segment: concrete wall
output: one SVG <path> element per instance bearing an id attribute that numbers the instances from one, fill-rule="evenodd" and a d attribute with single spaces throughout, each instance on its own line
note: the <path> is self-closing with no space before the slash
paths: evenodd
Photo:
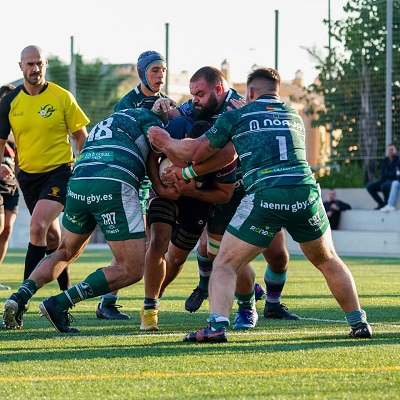
<path id="1" fill-rule="evenodd" d="M 371 256 L 394 257 L 400 257 L 400 199 L 397 200 L 397 210 L 390 213 L 383 213 L 378 210 L 373 210 L 377 205 L 365 188 L 350 189 L 344 189 L 336 188 L 337 198 L 351 205 L 353 209 L 342 212 L 339 226 L 339 230 L 332 231 L 333 238 L 336 250 L 340 256 Z M 288 249 L 291 254 L 302 254 L 299 245 L 293 241 L 289 234 L 286 233 L 287 245 Z M 322 198 L 325 200 L 327 189 L 322 189 Z"/>
<path id="2" fill-rule="evenodd" d="M 332 231 L 333 240 L 337 253 L 342 256 L 367 256 L 390 257 L 400 257 L 400 212 L 396 211 L 389 213 L 382 213 L 378 210 L 347 210 L 342 212 L 339 230 Z M 294 241 L 286 231 L 287 248 L 291 254 L 302 254 L 299 245 Z"/>
<path id="3" fill-rule="evenodd" d="M 351 205 L 352 209 L 365 210 L 372 210 L 378 205 L 375 201 L 367 191 L 366 189 L 362 188 L 357 188 L 353 189 L 347 188 L 335 188 L 336 194 L 337 199 L 341 200 Z M 325 200 L 328 189 L 322 189 L 322 198 Z M 397 208 L 400 209 L 400 195 L 397 200 Z"/>
<path id="4" fill-rule="evenodd" d="M 338 231 L 332 231 L 336 249 L 340 255 L 373 256 L 377 256 L 400 257 L 400 211 L 397 210 L 390 213 L 383 213 L 378 210 L 373 210 L 376 206 L 374 201 L 365 189 L 336 189 L 337 194 L 337 198 L 349 203 L 353 208 L 342 213 Z M 19 211 L 10 244 L 10 248 L 27 248 L 29 241 L 29 223 L 30 217 L 22 196 L 21 197 Z M 301 254 L 299 246 L 287 234 L 287 247 L 291 254 Z M 96 231 L 91 242 L 92 247 L 97 243 L 102 243 L 104 240 L 101 232 Z M 326 188 L 322 193 L 323 198 L 325 198 Z M 400 204 L 398 200 L 398 209 L 400 209 Z"/>
<path id="5" fill-rule="evenodd" d="M 28 210 L 26 206 L 21 191 L 20 194 L 18 215 L 14 226 L 9 245 L 9 248 L 27 248 L 29 241 L 29 229 L 30 215 Z"/>

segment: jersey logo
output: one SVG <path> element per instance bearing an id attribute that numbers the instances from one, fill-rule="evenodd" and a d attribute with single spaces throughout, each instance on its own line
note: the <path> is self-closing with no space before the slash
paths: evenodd
<path id="1" fill-rule="evenodd" d="M 51 104 L 48 104 L 41 108 L 42 109 L 38 112 L 42 117 L 46 118 L 50 117 L 56 110 Z"/>
<path id="2" fill-rule="evenodd" d="M 180 107 L 180 108 L 182 111 L 184 115 L 191 115 L 193 113 L 188 102 L 183 103 Z"/>
<path id="3" fill-rule="evenodd" d="M 51 193 L 48 193 L 49 196 L 57 197 L 61 197 L 59 196 L 60 188 L 58 187 L 52 187 L 51 189 Z"/>

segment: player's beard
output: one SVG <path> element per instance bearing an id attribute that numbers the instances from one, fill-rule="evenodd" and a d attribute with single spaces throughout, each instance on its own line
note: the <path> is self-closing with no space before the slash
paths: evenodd
<path id="1" fill-rule="evenodd" d="M 28 76 L 24 76 L 25 79 L 30 85 L 34 86 L 42 83 L 42 75 L 40 74 L 31 74 Z"/>
<path id="2" fill-rule="evenodd" d="M 196 119 L 205 119 L 205 120 L 212 117 L 216 112 L 218 108 L 218 103 L 216 97 L 214 93 L 212 93 L 206 104 L 207 105 L 201 106 L 203 105 L 195 105 L 195 109 Z"/>

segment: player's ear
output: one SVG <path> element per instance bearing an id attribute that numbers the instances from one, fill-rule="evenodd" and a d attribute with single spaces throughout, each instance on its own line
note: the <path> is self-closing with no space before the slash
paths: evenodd
<path id="1" fill-rule="evenodd" d="M 219 95 L 223 93 L 224 91 L 223 87 L 221 86 L 223 85 L 219 85 L 219 84 L 215 86 L 215 90 L 217 95 Z"/>
<path id="2" fill-rule="evenodd" d="M 256 100 L 255 99 L 255 91 L 253 87 L 248 87 L 247 90 L 247 96 L 250 101 Z"/>

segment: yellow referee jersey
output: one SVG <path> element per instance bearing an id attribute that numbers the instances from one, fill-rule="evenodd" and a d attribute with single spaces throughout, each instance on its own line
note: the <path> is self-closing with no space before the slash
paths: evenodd
<path id="1" fill-rule="evenodd" d="M 90 121 L 77 103 L 76 99 L 70 92 L 51 82 L 47 82 L 49 86 L 41 93 L 31 97 L 20 87 L 14 90 L 18 92 L 13 98 L 13 92 L 9 94 L 11 98 L 8 117 L 11 129 L 14 135 L 18 153 L 18 160 L 20 169 L 29 173 L 40 173 L 50 171 L 65 163 L 74 162 L 74 157 L 69 139 L 68 132 L 74 132 L 86 126 Z"/>

